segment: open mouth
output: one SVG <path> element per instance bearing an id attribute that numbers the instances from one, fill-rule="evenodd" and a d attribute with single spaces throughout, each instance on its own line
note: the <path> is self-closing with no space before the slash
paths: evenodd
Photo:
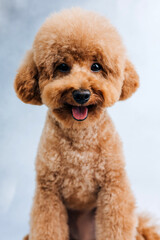
<path id="1" fill-rule="evenodd" d="M 72 106 L 72 116 L 75 120 L 80 121 L 82 121 L 86 119 L 88 115 L 88 107 L 86 106 Z"/>
<path id="2" fill-rule="evenodd" d="M 92 115 L 92 116 L 96 114 L 95 110 L 96 110 L 98 106 L 97 104 L 93 104 L 85 106 L 80 105 L 78 106 L 73 105 L 66 103 L 63 105 L 63 107 L 56 109 L 55 109 L 52 111 L 60 116 L 64 116 L 63 117 L 67 118 L 68 115 L 71 115 L 72 116 L 74 120 L 79 121 L 85 121 L 83 120 L 87 119 L 88 115 Z"/>

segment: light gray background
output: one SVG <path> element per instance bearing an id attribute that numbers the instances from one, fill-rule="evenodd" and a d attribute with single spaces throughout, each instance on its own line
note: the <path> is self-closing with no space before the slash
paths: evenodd
<path id="1" fill-rule="evenodd" d="M 0 238 L 6 240 L 16 240 L 21 239 L 23 235 L 27 233 L 29 229 L 29 215 L 35 184 L 34 160 L 40 135 L 43 127 L 46 111 L 46 107 L 42 107 L 26 105 L 16 98 L 13 88 L 13 81 L 18 67 L 26 51 L 31 47 L 35 34 L 45 19 L 49 14 L 59 10 L 73 6 L 80 6 L 84 8 L 97 11 L 109 18 L 118 29 L 128 50 L 128 55 L 134 64 L 140 76 L 141 86 L 137 93 L 130 99 L 124 102 L 119 102 L 109 110 L 123 141 L 128 173 L 137 201 L 138 208 L 153 213 L 156 217 L 160 217 L 160 70 L 160 0 L 98 0 L 79 0 L 75 1 L 69 0 L 61 0 L 57 1 L 53 0 L 34 0 L 30 1 L 24 0 L 0 0 L 0 98 L 0 155 Z"/>

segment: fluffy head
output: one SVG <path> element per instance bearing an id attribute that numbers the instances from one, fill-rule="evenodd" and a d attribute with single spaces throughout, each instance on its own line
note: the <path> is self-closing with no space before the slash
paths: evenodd
<path id="1" fill-rule="evenodd" d="M 105 107 L 109 107 L 117 101 L 126 99 L 132 95 L 136 90 L 139 84 L 138 76 L 133 66 L 127 58 L 123 44 L 119 35 L 113 26 L 104 18 L 95 13 L 89 12 L 78 8 L 74 8 L 69 10 L 65 10 L 57 14 L 50 16 L 42 26 L 36 36 L 32 49 L 28 52 L 26 58 L 20 67 L 16 77 L 14 86 L 18 96 L 24 103 L 37 104 L 41 105 L 43 103 L 47 105 L 58 121 L 67 127 L 76 126 L 85 126 L 98 120 Z M 90 98 L 83 106 L 75 101 L 73 97 L 73 91 L 82 89 L 89 90 L 91 94 Z M 73 108 L 77 108 L 80 114 L 82 108 L 88 111 L 88 117 L 83 122 L 77 122 L 72 116 Z M 92 71 L 91 67 L 94 63 L 100 64 L 100 70 L 96 71 Z M 64 62 L 68 67 L 66 71 L 62 71 L 61 66 Z"/>

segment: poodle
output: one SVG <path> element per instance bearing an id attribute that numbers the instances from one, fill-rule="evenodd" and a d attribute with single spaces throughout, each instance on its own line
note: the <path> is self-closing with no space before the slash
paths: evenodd
<path id="1" fill-rule="evenodd" d="M 42 26 L 36 36 L 32 48 L 27 54 L 16 75 L 14 87 L 18 97 L 25 103 L 40 105 L 45 104 L 48 108 L 47 117 L 39 145 L 36 160 L 36 189 L 31 213 L 30 232 L 24 239 L 35 240 L 132 240 L 160 240 L 156 227 L 148 225 L 150 219 L 137 215 L 135 201 L 125 169 L 125 164 L 121 141 L 109 116 L 106 109 L 119 101 L 129 98 L 137 89 L 139 85 L 139 78 L 134 67 L 128 58 L 124 46 L 118 33 L 108 20 L 98 14 L 78 8 L 72 8 L 50 16 Z"/>

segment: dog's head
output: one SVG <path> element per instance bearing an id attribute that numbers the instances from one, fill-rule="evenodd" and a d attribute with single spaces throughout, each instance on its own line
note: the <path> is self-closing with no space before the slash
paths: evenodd
<path id="1" fill-rule="evenodd" d="M 37 34 L 32 48 L 27 54 L 25 59 L 20 67 L 16 77 L 14 86 L 18 96 L 23 102 L 27 103 L 40 105 L 44 103 L 48 106 L 58 121 L 67 127 L 74 126 L 83 126 L 94 122 L 99 118 L 105 107 L 109 107 L 117 101 L 126 99 L 132 95 L 136 90 L 139 84 L 139 78 L 133 66 L 126 56 L 125 50 L 118 33 L 108 20 L 94 13 L 89 12 L 75 8 L 77 9 L 65 10 L 48 18 Z"/>

